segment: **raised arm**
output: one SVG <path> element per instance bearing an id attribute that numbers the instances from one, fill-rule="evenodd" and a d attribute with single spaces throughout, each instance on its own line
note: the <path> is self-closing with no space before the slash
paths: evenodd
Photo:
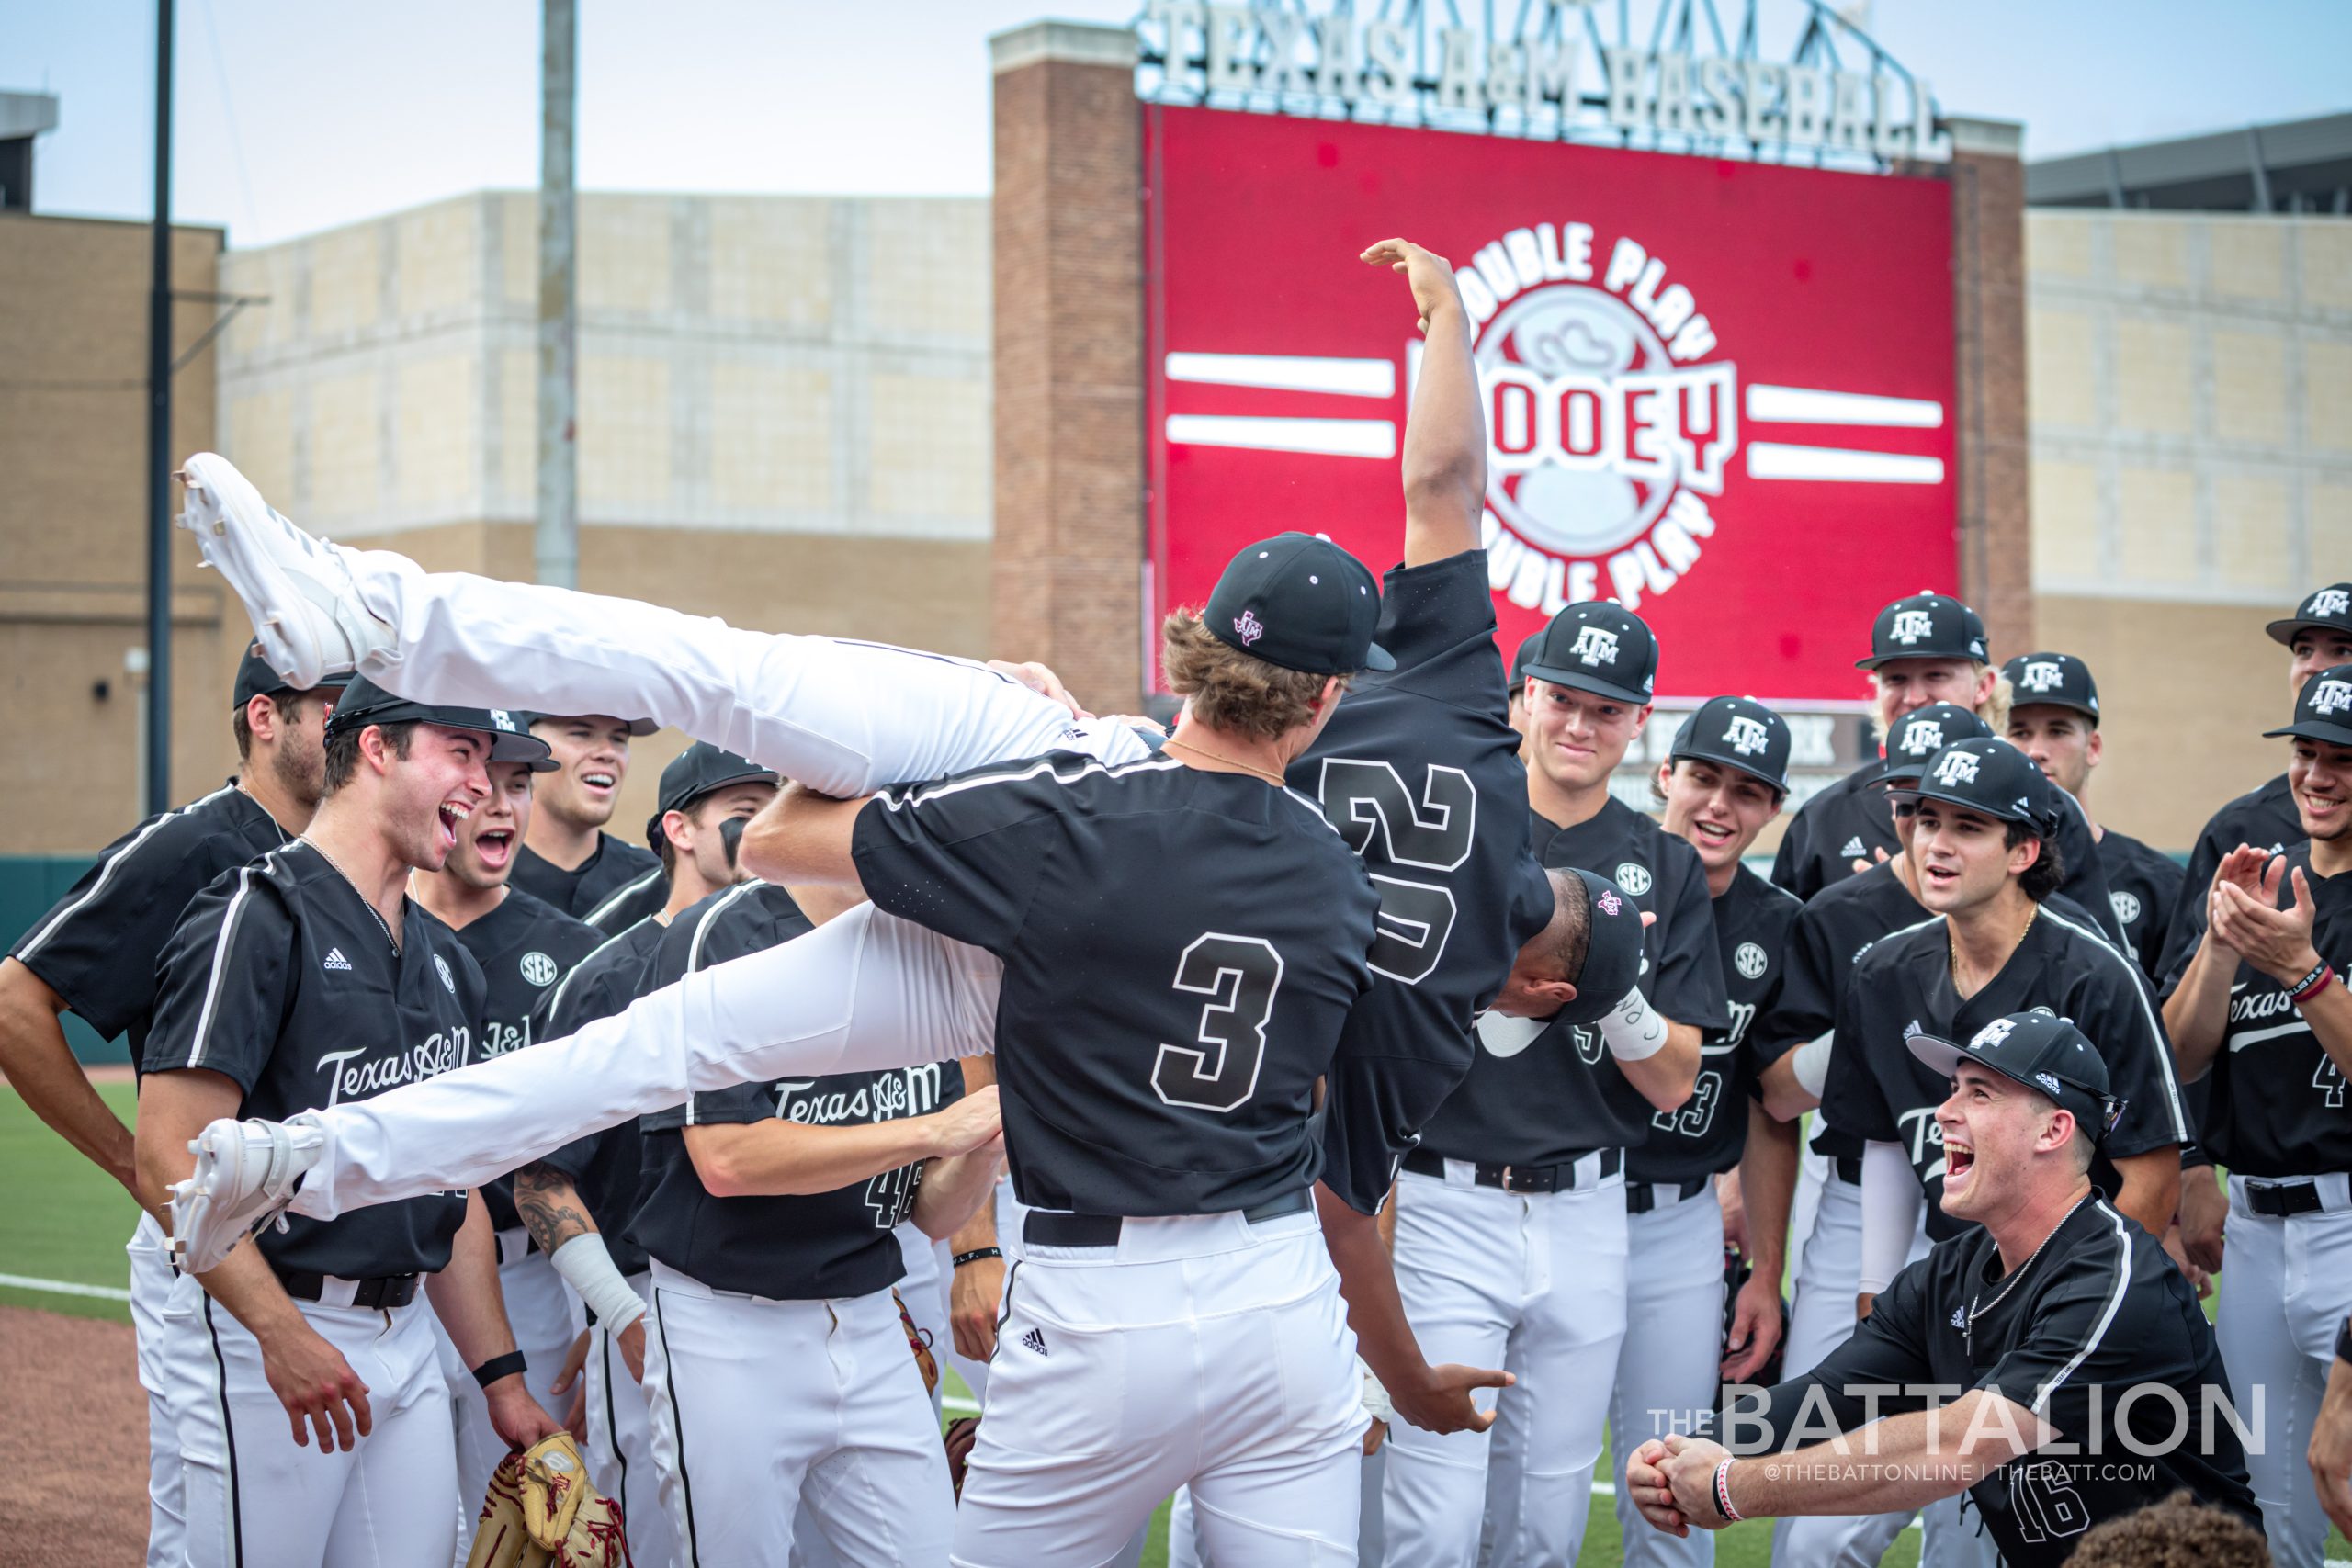
<path id="1" fill-rule="evenodd" d="M 827 885 L 857 886 L 860 883 L 851 851 L 854 825 L 864 800 L 843 800 L 819 795 L 797 784 L 789 784 L 744 828 L 739 850 L 739 865 L 759 878 L 780 885 Z"/>
<path id="2" fill-rule="evenodd" d="M 1362 259 L 1372 265 L 1386 265 L 1407 277 L 1426 342 L 1412 389 L 1403 449 L 1403 486 L 1407 514 L 1404 563 L 1409 569 L 1480 547 L 1487 448 L 1483 400 L 1471 348 L 1469 325 L 1449 262 L 1406 240 L 1390 238 L 1367 248 Z"/>

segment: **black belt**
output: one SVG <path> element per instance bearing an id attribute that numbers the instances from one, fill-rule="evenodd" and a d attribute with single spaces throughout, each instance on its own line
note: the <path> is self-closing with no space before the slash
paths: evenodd
<path id="1" fill-rule="evenodd" d="M 1858 1156 L 1838 1156 L 1834 1161 L 1834 1172 L 1837 1179 L 1850 1185 L 1860 1186 L 1862 1179 L 1862 1160 Z"/>
<path id="2" fill-rule="evenodd" d="M 351 1305 L 362 1309 L 387 1310 L 405 1306 L 414 1299 L 421 1275 L 410 1273 L 358 1280 Z M 320 1302 L 322 1298 L 325 1282 L 330 1277 L 312 1271 L 279 1269 L 275 1272 L 289 1297 L 299 1301 Z"/>
<path id="3" fill-rule="evenodd" d="M 1654 1189 L 1658 1186 L 1677 1186 L 1679 1201 L 1687 1201 L 1695 1197 L 1712 1184 L 1713 1178 L 1702 1176 L 1677 1184 L 1665 1183 L 1629 1182 L 1626 1194 L 1626 1210 L 1629 1214 L 1649 1213 L 1658 1205 Z"/>
<path id="4" fill-rule="evenodd" d="M 2323 1212 L 2324 1206 L 2315 1184 L 2310 1181 L 2268 1182 L 2249 1179 L 2245 1183 L 2246 1202 L 2254 1213 L 2272 1217 L 2290 1217 Z"/>
<path id="5" fill-rule="evenodd" d="M 1023 1234 L 1025 1245 L 1069 1247 L 1116 1247 L 1125 1220 L 1120 1217 L 1033 1210 L 1023 1218 Z M 1309 1191 L 1301 1189 L 1241 1212 L 1244 1221 L 1252 1224 L 1307 1211 L 1313 1205 Z"/>
<path id="6" fill-rule="evenodd" d="M 1552 1165 L 1530 1166 L 1521 1165 L 1475 1164 L 1473 1184 L 1521 1193 L 1547 1193 L 1575 1189 L 1576 1166 L 1574 1161 Z M 1414 1174 L 1443 1179 L 1446 1175 L 1446 1158 L 1417 1148 L 1405 1154 L 1401 1168 Z M 1623 1150 L 1600 1150 L 1600 1180 L 1617 1177 L 1623 1170 Z"/>

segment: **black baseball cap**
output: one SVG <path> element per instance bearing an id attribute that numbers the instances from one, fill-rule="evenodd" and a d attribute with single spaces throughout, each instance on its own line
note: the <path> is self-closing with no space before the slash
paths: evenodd
<path id="1" fill-rule="evenodd" d="M 2109 1074 L 2098 1049 L 2073 1022 L 2041 1009 L 1996 1018 L 1977 1031 L 1964 1047 L 1924 1032 L 1911 1035 L 1906 1042 L 1914 1056 L 1941 1077 L 1952 1077 L 1960 1062 L 1970 1061 L 2043 1094 L 2073 1114 L 2078 1125 L 2096 1141 L 2102 1139 L 2122 1111 L 2122 1103 L 2111 1096 Z"/>
<path id="2" fill-rule="evenodd" d="M 2264 732 L 2267 738 L 2293 737 L 2340 746 L 2352 746 L 2352 663 L 2317 671 L 2306 680 L 2297 703 L 2293 722 L 2286 727 Z"/>
<path id="3" fill-rule="evenodd" d="M 1987 661 L 1987 642 L 1982 620 L 1973 610 L 1958 600 L 1940 593 L 1925 592 L 1894 601 L 1882 609 L 1873 624 L 1871 656 L 1855 663 L 1858 670 L 1873 670 L 1883 663 L 1903 659 L 1961 659 Z"/>
<path id="4" fill-rule="evenodd" d="M 2043 650 L 2013 658 L 2003 666 L 2002 674 L 2012 683 L 2014 706 L 2053 705 L 2070 708 L 2088 716 L 2095 728 L 2100 716 L 2097 685 L 2086 665 L 2077 656 Z"/>
<path id="5" fill-rule="evenodd" d="M 1918 777 L 1889 790 L 1897 798 L 1928 799 L 1951 804 L 2005 822 L 2019 823 L 2042 839 L 2052 838 L 2056 829 L 2048 780 L 2022 750 L 2004 739 L 1986 737 L 1951 743 L 1933 754 Z"/>
<path id="6" fill-rule="evenodd" d="M 1638 705 L 1652 703 L 1659 650 L 1654 635 L 1640 618 L 1613 602 L 1593 601 L 1572 604 L 1555 615 L 1539 636 L 1525 660 L 1524 675 Z"/>
<path id="7" fill-rule="evenodd" d="M 1958 741 L 1991 738 L 1991 728 L 1972 710 L 1939 702 L 1916 709 L 1897 720 L 1888 735 L 1883 768 L 1875 784 L 1903 786 L 1917 783 L 1935 753 Z"/>
<path id="8" fill-rule="evenodd" d="M 236 672 L 232 684 L 232 711 L 241 710 L 255 696 L 296 691 L 262 656 L 257 642 L 249 644 Z M 322 678 L 316 690 L 332 691 L 344 689 L 351 679 L 350 671 L 332 671 Z"/>
<path id="9" fill-rule="evenodd" d="M 1644 963 L 1644 928 L 1640 908 L 1612 883 L 1578 867 L 1574 874 L 1583 886 L 1589 919 L 1589 941 L 1582 971 L 1570 978 L 1578 994 L 1555 1018 L 1572 1024 L 1593 1024 L 1611 1011 L 1637 984 Z"/>
<path id="10" fill-rule="evenodd" d="M 487 733 L 492 737 L 490 761 L 529 763 L 534 773 L 555 770 L 548 745 L 528 733 L 521 712 L 417 703 L 390 694 L 365 677 L 354 675 L 345 687 L 323 729 L 327 739 L 370 726 L 413 721 Z"/>
<path id="11" fill-rule="evenodd" d="M 1339 675 L 1395 669 L 1394 659 L 1372 640 L 1379 620 L 1380 599 L 1372 571 L 1324 536 L 1294 531 L 1246 546 L 1229 561 L 1210 596 L 1203 616 L 1209 632 L 1231 648 L 1285 669 L 1310 674 Z"/>
<path id="12" fill-rule="evenodd" d="M 647 840 L 659 852 L 662 840 L 662 820 L 669 811 L 688 809 L 699 799 L 726 785 L 744 782 L 781 783 L 779 773 L 705 741 L 695 741 L 663 768 L 659 782 L 656 809 L 647 824 Z"/>
<path id="13" fill-rule="evenodd" d="M 2290 646 L 2298 633 L 2307 627 L 2321 626 L 2352 635 L 2352 582 L 2342 582 L 2314 591 L 2299 604 L 2295 615 L 2268 623 L 2265 630 L 2273 640 Z"/>
<path id="14" fill-rule="evenodd" d="M 1703 760 L 1746 773 L 1784 794 L 1788 788 L 1786 773 L 1792 748 L 1792 735 L 1786 721 L 1773 710 L 1751 698 L 1720 696 L 1709 701 L 1687 718 L 1674 737 L 1668 758 Z"/>
<path id="15" fill-rule="evenodd" d="M 536 710 L 516 710 L 514 715 L 526 729 L 539 722 L 585 716 L 581 715 Z M 647 717 L 638 717 L 626 720 L 631 738 L 641 739 L 653 733 L 662 727 L 657 721 Z"/>
<path id="16" fill-rule="evenodd" d="M 1524 639 L 1519 646 L 1511 663 L 1510 674 L 1510 690 L 1514 693 L 1522 692 L 1528 672 L 1527 666 L 1544 634 L 1539 631 Z"/>

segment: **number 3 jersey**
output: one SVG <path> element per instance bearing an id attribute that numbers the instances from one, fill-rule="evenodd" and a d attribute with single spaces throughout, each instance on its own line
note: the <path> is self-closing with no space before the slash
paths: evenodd
<path id="1" fill-rule="evenodd" d="M 695 1094 L 685 1105 L 642 1118 L 645 1194 L 628 1228 L 651 1257 L 712 1288 L 786 1301 L 862 1296 L 886 1289 L 901 1278 L 905 1264 L 894 1231 L 912 1209 L 922 1168 L 911 1163 L 824 1193 L 717 1198 L 705 1188 L 686 1146 L 685 1129 L 699 1125 L 758 1125 L 775 1119 L 810 1127 L 865 1125 L 934 1112 L 963 1095 L 962 1072 L 951 1063 L 876 1072 L 789 1077 Z M 746 882 L 711 896 L 679 915 L 657 947 L 646 989 L 673 983 L 686 974 L 777 945 L 813 929 L 784 887 Z"/>
<path id="2" fill-rule="evenodd" d="M 853 846 L 861 882 L 878 908 L 999 955 L 1004 966 L 994 1035 L 1007 1156 L 1016 1194 L 1029 1206 L 1103 1215 L 1170 1216 L 1239 1211 L 1305 1190 L 1317 1177 L 1320 1151 L 1308 1117 L 1315 1081 L 1329 1069 L 1348 1011 L 1368 989 L 1377 898 L 1365 867 L 1306 797 L 1249 774 L 1199 771 L 1166 754 L 1116 764 L 1061 754 L 880 792 L 856 816 Z"/>
<path id="3" fill-rule="evenodd" d="M 2346 1081 L 2278 980 L 2241 960 L 2233 977 L 2223 1038 L 2205 1081 L 2212 1088 L 2199 1140 L 2218 1162 L 2239 1174 L 2267 1178 L 2299 1178 L 2352 1170 L 2352 1107 L 2346 1104 Z M 2308 840 L 2287 850 L 2278 901 L 2281 907 L 2292 906 L 2292 874 L 2299 869 L 2307 879 L 2315 909 L 2312 941 L 2318 953 L 2342 975 L 2352 974 L 2352 874 L 2322 878 L 2312 872 Z M 2175 970 L 2167 978 L 2165 995 L 2177 987 L 2205 934 L 2204 900 L 2191 898 Z"/>
<path id="4" fill-rule="evenodd" d="M 1982 1229 L 1905 1268 L 1848 1341 L 1804 1376 L 1738 1402 L 1720 1421 L 1720 1436 L 1737 1454 L 1756 1454 L 1820 1442 L 1831 1427 L 1849 1432 L 1868 1420 L 1923 1408 L 1931 1386 L 1947 1401 L 1968 1390 L 1987 1389 L 2050 1422 L 2068 1448 L 2052 1446 L 2000 1467 L 1969 1491 L 2005 1562 L 2032 1568 L 2065 1562 L 2087 1529 L 2183 1489 L 2258 1525 L 2241 1442 L 2222 1403 L 2233 1395 L 2219 1351 L 2192 1291 L 2153 1237 L 2095 1195 L 2075 1208 L 2031 1258 L 2006 1275 L 1993 1237 Z M 1998 1416 L 1985 1416 L 1981 1430 L 2003 1431 Z M 2240 1390 L 2233 1408 L 2252 1408 Z"/>
<path id="5" fill-rule="evenodd" d="M 1518 733 L 1509 726 L 1508 694 L 1483 550 L 1388 573 L 1376 639 L 1397 661 L 1394 671 L 1360 676 L 1314 745 L 1287 773 L 1292 788 L 1318 801 L 1326 818 L 1362 856 L 1380 898 L 1379 931 L 1371 953 L 1372 991 L 1350 1016 L 1329 1077 L 1322 1180 L 1359 1212 L 1374 1213 L 1385 1199 L 1400 1156 L 1472 1066 L 1475 1019 L 1505 983 L 1520 949 L 1551 919 L 1553 893 L 1530 849 L 1531 818 Z"/>

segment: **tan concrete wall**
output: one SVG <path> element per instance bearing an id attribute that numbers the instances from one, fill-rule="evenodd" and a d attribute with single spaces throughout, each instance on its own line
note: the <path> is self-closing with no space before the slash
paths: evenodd
<path id="1" fill-rule="evenodd" d="M 124 665 L 127 651 L 144 647 L 148 315 L 151 233 L 144 224 L 0 214 L 0 716 L 12 743 L 0 749 L 0 854 L 95 850 L 141 816 L 141 704 Z M 223 621 L 221 589 L 198 568 L 194 547 L 175 537 L 173 794 L 181 800 L 207 791 L 235 765 L 228 716 L 230 683 L 247 628 Z M 214 445 L 215 355 L 208 349 L 175 378 L 173 451 L 182 455 Z M 188 228 L 175 233 L 174 286 L 193 292 L 218 288 L 219 231 Z M 175 354 L 210 325 L 215 307 L 188 301 L 175 310 Z"/>

